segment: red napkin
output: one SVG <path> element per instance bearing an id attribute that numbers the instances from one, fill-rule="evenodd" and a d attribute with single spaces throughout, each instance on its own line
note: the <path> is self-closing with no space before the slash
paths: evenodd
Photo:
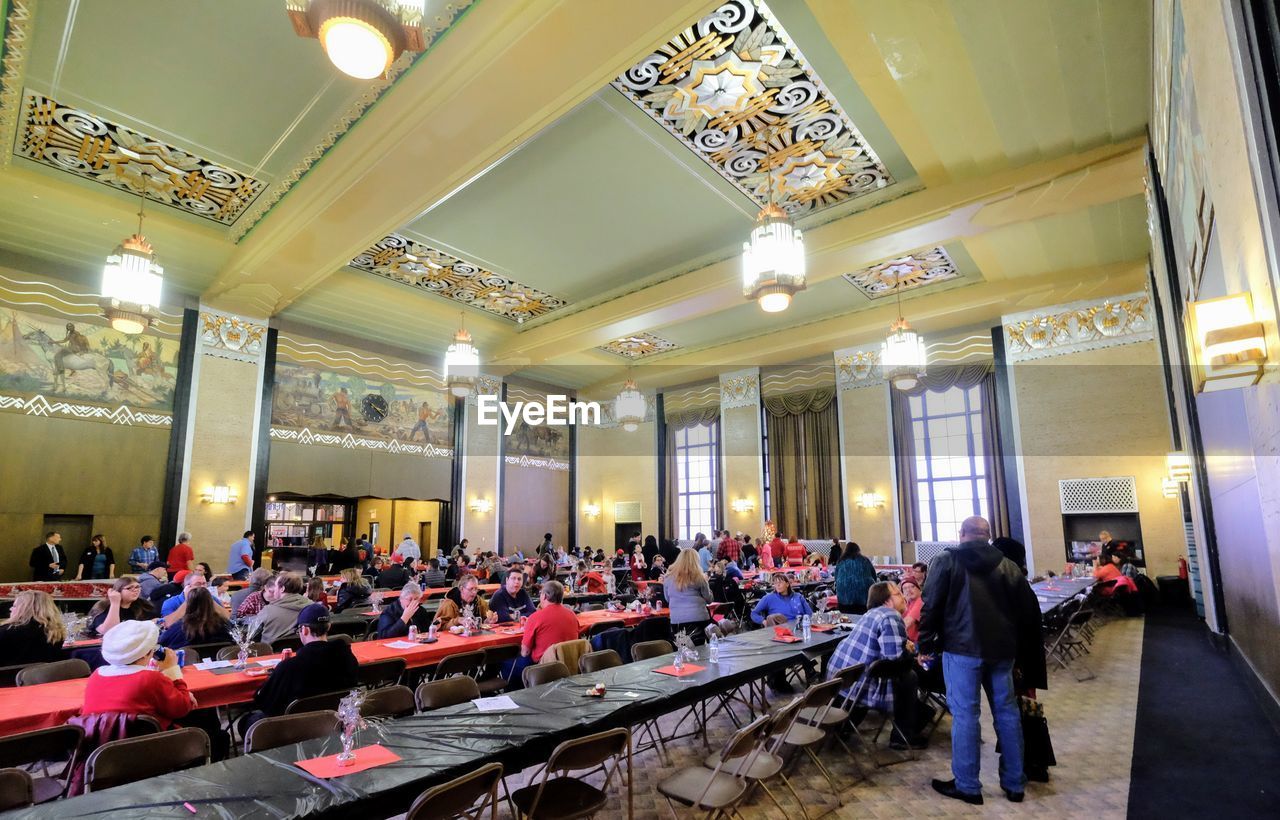
<path id="1" fill-rule="evenodd" d="M 825 624 L 823 625 L 811 625 L 811 630 L 815 632 L 826 632 L 831 631 L 835 629 L 834 625 L 829 625 Z"/>
<path id="2" fill-rule="evenodd" d="M 682 677 L 692 675 L 705 670 L 705 667 L 693 664 L 685 664 L 682 670 L 677 671 L 673 664 L 652 670 L 658 673 L 665 674 L 677 677 Z"/>
<path id="3" fill-rule="evenodd" d="M 376 744 L 355 749 L 356 757 L 349 766 L 338 766 L 337 754 L 328 756 L 299 761 L 295 764 L 314 776 L 327 779 L 354 773 L 401 760 L 399 756 L 382 746 Z"/>
<path id="4" fill-rule="evenodd" d="M 791 635 L 784 636 L 775 636 L 772 640 L 776 642 L 791 643 L 800 642 L 801 638 Z"/>
<path id="5" fill-rule="evenodd" d="M 789 628 L 781 626 L 774 626 L 775 638 L 782 639 L 795 637 Z"/>

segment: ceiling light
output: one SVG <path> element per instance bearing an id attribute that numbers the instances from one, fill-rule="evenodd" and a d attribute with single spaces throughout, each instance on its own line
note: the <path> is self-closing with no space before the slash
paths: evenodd
<path id="1" fill-rule="evenodd" d="M 626 432 L 634 432 L 645 418 L 647 408 L 645 399 L 638 389 L 637 383 L 632 378 L 628 378 L 620 392 L 614 400 L 614 417 Z"/>
<path id="2" fill-rule="evenodd" d="M 444 376 L 447 387 L 453 396 L 464 397 L 470 395 L 479 372 L 479 353 L 472 341 L 472 337 L 464 326 L 460 326 L 454 337 L 454 342 L 448 348 L 444 357 Z"/>
<path id="3" fill-rule="evenodd" d="M 1255 320 L 1249 292 L 1189 304 L 1191 329 L 1192 357 L 1195 363 L 1197 389 L 1203 393 L 1254 385 L 1261 379 L 1267 358 L 1264 324 Z"/>
<path id="4" fill-rule="evenodd" d="M 426 49 L 421 27 L 426 0 L 286 0 L 286 10 L 299 36 L 318 38 L 331 62 L 342 72 L 358 79 L 370 79 L 385 76 L 394 60 L 407 50 L 420 52 Z"/>
<path id="5" fill-rule="evenodd" d="M 743 243 L 743 293 L 748 300 L 756 300 L 765 312 L 774 313 L 783 311 L 788 307 L 794 295 L 806 288 L 806 271 L 803 235 L 784 210 L 773 202 L 772 168 L 766 167 L 768 203 L 759 213 L 748 242 Z"/>
<path id="6" fill-rule="evenodd" d="M 126 334 L 140 334 L 152 323 L 151 311 L 159 304 L 164 270 L 156 261 L 152 246 L 141 233 L 148 180 L 144 176 L 137 233 L 125 239 L 107 259 L 103 270 L 101 301 L 105 316 L 109 319 L 113 329 Z"/>
<path id="7" fill-rule="evenodd" d="M 881 348 L 881 365 L 884 376 L 899 390 L 909 390 L 915 388 L 926 370 L 927 362 L 927 350 L 924 341 L 916 332 L 912 331 L 906 319 L 902 316 L 900 299 L 901 279 L 895 281 L 899 318 L 890 325 L 890 332 Z"/>

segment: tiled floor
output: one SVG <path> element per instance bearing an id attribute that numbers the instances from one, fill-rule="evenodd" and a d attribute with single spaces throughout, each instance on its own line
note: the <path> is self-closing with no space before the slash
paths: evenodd
<path id="1" fill-rule="evenodd" d="M 868 782 L 855 783 L 854 769 L 843 749 L 836 745 L 822 754 L 825 763 L 839 779 L 850 784 L 842 791 L 843 805 L 838 807 L 826 782 L 809 761 L 797 761 L 792 780 L 813 817 L 820 815 L 853 818 L 951 817 L 958 816 L 1085 818 L 1096 820 L 1125 817 L 1143 628 L 1141 619 L 1108 621 L 1100 630 L 1087 661 L 1097 678 L 1078 683 L 1071 671 L 1051 671 L 1049 690 L 1041 694 L 1058 761 L 1048 784 L 1029 783 L 1024 804 L 1007 803 L 997 784 L 993 734 L 984 708 L 984 751 L 982 766 L 986 804 L 978 808 L 937 796 L 928 785 L 931 777 L 950 777 L 949 719 L 945 719 L 921 758 L 873 771 Z M 679 769 L 699 764 L 706 751 L 699 742 L 689 738 L 669 746 L 673 760 L 667 766 L 653 751 L 635 757 L 635 818 L 671 818 L 666 801 L 657 793 L 656 784 Z M 746 818 L 778 818 L 784 815 L 761 793 L 741 810 Z M 712 745 L 723 742 L 733 728 L 726 718 L 712 720 Z M 804 817 L 785 789 L 774 789 L 790 820 Z M 625 818 L 625 796 L 619 795 L 618 806 L 597 816 Z M 696 816 L 686 809 L 678 809 L 680 818 Z M 514 789 L 517 778 L 508 778 Z"/>

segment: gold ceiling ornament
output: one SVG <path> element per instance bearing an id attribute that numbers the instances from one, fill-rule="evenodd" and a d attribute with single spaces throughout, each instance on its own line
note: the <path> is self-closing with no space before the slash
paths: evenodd
<path id="1" fill-rule="evenodd" d="M 909 390 L 915 388 L 926 369 L 928 359 L 926 343 L 912 328 L 902 314 L 899 286 L 896 290 L 898 319 L 890 324 L 890 332 L 881 348 L 880 361 L 884 377 L 889 380 L 894 387 L 900 390 Z"/>
<path id="2" fill-rule="evenodd" d="M 564 307 L 568 302 L 401 235 L 391 233 L 348 263 L 351 267 L 421 289 L 520 323 Z"/>
<path id="3" fill-rule="evenodd" d="M 175 209 L 225 225 L 232 225 L 266 185 L 263 181 L 198 156 L 75 107 L 66 105 L 28 89 L 25 95 L 20 138 L 14 150 L 19 157 L 133 194 L 145 185 L 149 198 Z"/>
<path id="4" fill-rule="evenodd" d="M 1030 312 L 1003 316 L 1002 321 L 1009 361 L 1032 360 L 1121 344 L 1138 342 L 1153 338 L 1153 325 L 1150 318 L 1150 300 L 1145 291 L 1106 299 L 1099 302 L 1083 301 Z"/>
<path id="5" fill-rule="evenodd" d="M 945 249 L 940 246 L 913 251 L 902 256 L 882 261 L 856 272 L 844 274 L 843 278 L 870 299 L 882 298 L 893 295 L 899 290 L 909 290 L 960 277 L 959 272 Z"/>
<path id="6" fill-rule="evenodd" d="M 792 215 L 815 211 L 879 190 L 894 181 L 890 173 L 807 62 L 762 0 L 724 0 L 716 9 L 677 34 L 611 84 L 740 190 L 763 206 L 769 203 L 775 188 L 779 206 Z M 762 133 L 777 143 L 770 149 L 761 145 Z"/>
<path id="7" fill-rule="evenodd" d="M 354 78 L 367 80 L 386 76 L 393 62 L 405 51 L 421 52 L 427 49 L 422 27 L 426 0 L 286 0 L 286 10 L 298 36 L 318 39 L 330 60 L 340 71 Z"/>
<path id="8" fill-rule="evenodd" d="M 679 348 L 679 345 L 646 331 L 612 340 L 598 349 L 632 360 L 654 355 Z"/>
<path id="9" fill-rule="evenodd" d="M 142 234 L 148 180 L 144 177 L 140 195 L 137 232 L 123 240 L 107 258 L 103 271 L 101 291 L 101 303 L 104 314 L 114 330 L 132 335 L 141 333 L 151 325 L 153 312 L 159 305 L 163 280 L 163 269 L 156 260 L 152 246 Z"/>
<path id="10" fill-rule="evenodd" d="M 806 268 L 803 235 L 786 212 L 773 201 L 771 174 L 768 178 L 769 195 L 768 202 L 758 215 L 748 241 L 743 244 L 743 294 L 749 300 L 757 301 L 764 312 L 773 313 L 786 310 L 795 294 L 806 289 Z"/>

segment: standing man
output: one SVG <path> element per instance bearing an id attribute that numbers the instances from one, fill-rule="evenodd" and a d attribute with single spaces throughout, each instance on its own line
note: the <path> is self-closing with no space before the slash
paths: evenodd
<path id="1" fill-rule="evenodd" d="M 421 551 L 420 547 L 410 534 L 406 533 L 403 537 L 402 541 L 396 549 L 394 554 L 400 556 L 403 560 L 406 566 L 411 567 L 415 565 L 421 558 Z"/>
<path id="2" fill-rule="evenodd" d="M 46 532 L 44 544 L 33 549 L 30 558 L 29 563 L 34 581 L 58 581 L 62 579 L 67 563 L 67 558 L 63 549 L 60 545 L 61 535 L 55 531 Z"/>
<path id="3" fill-rule="evenodd" d="M 253 547 L 255 535 L 252 529 L 244 532 L 242 538 L 231 545 L 228 560 L 227 572 L 234 580 L 243 580 L 247 578 L 254 565 L 254 556 Z"/>
<path id="4" fill-rule="evenodd" d="M 948 707 L 952 713 L 952 780 L 933 779 L 932 787 L 942 795 L 978 806 L 984 802 L 979 777 L 980 736 L 980 691 L 986 689 L 1001 750 L 999 765 L 1000 783 L 1010 802 L 1022 802 L 1024 795 L 1023 738 L 1013 679 L 1014 659 L 1019 656 L 1019 636 L 1034 635 L 1039 642 L 1040 610 L 1035 596 L 1021 570 L 990 543 L 990 525 L 983 517 L 973 516 L 961 523 L 959 547 L 950 548 L 933 560 L 926 582 L 920 630 L 922 654 L 941 652 Z"/>
<path id="5" fill-rule="evenodd" d="M 184 531 L 179 534 L 176 545 L 171 548 L 167 556 L 170 576 L 174 576 L 177 572 L 191 569 L 190 565 L 194 560 L 194 553 L 190 544 L 191 534 Z"/>
<path id="6" fill-rule="evenodd" d="M 350 398 L 346 387 L 342 387 L 334 396 L 335 408 L 335 418 L 333 424 L 333 428 L 339 428 L 344 420 L 348 428 L 354 427 L 350 413 Z"/>
<path id="7" fill-rule="evenodd" d="M 144 535 L 140 540 L 139 546 L 132 549 L 128 559 L 128 563 L 133 574 L 140 575 L 148 572 L 151 564 L 159 559 L 154 540 L 151 535 Z"/>

